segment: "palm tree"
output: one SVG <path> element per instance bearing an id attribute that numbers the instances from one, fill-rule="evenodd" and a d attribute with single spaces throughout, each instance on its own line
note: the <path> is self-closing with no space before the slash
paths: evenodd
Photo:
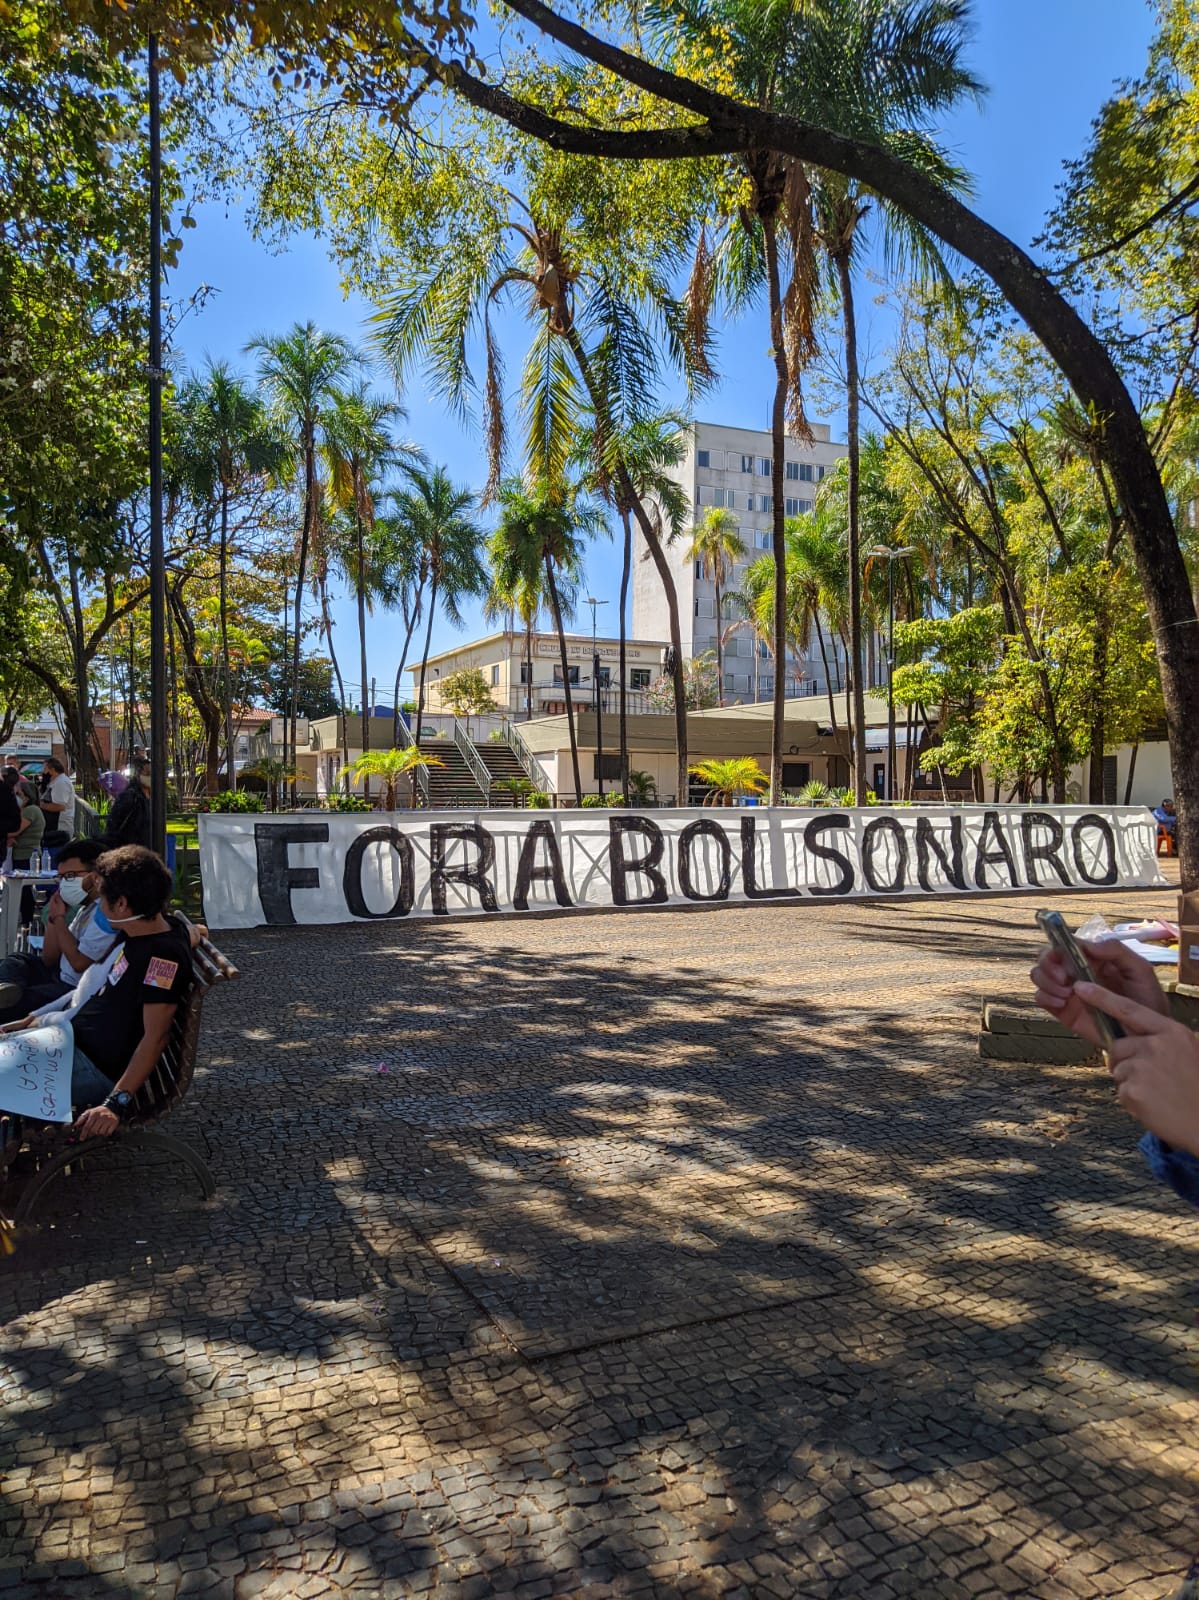
<path id="1" fill-rule="evenodd" d="M 718 706 L 724 703 L 723 643 L 722 629 L 723 605 L 722 588 L 731 575 L 735 564 L 745 560 L 748 552 L 740 533 L 738 520 L 732 512 L 722 508 L 710 507 L 693 530 L 692 541 L 687 553 L 687 558 L 700 564 L 704 577 L 715 584 L 715 607 L 717 623 L 717 652 Z"/>
<path id="2" fill-rule="evenodd" d="M 658 28 L 666 43 L 677 35 L 690 46 L 715 50 L 741 99 L 887 148 L 949 187 L 965 187 L 965 176 L 944 157 L 928 133 L 929 120 L 967 95 L 980 95 L 982 85 L 961 65 L 969 16 L 968 0 L 810 0 L 801 5 L 763 6 L 756 0 L 713 0 L 678 11 L 669 0 L 656 0 Z M 807 432 L 799 378 L 815 352 L 815 323 L 820 284 L 819 250 L 827 252 L 841 304 L 846 348 L 849 475 L 849 640 L 855 727 L 864 726 L 864 689 L 861 654 L 861 558 L 857 511 L 859 383 L 851 266 L 855 241 L 866 210 L 876 208 L 892 257 L 906 255 L 921 266 L 941 263 L 931 239 L 881 197 L 776 152 L 758 151 L 744 159 L 751 201 L 730 214 L 720 272 L 702 230 L 693 283 L 698 313 L 722 278 L 732 304 L 745 305 L 764 283 L 769 309 L 775 388 L 772 410 L 776 657 L 782 661 L 785 566 L 783 447 L 788 409 L 795 433 Z M 772 801 L 780 792 L 783 727 L 782 673 L 776 670 L 771 785 Z M 854 743 L 856 791 L 865 793 L 865 749 L 860 737 Z"/>
<path id="3" fill-rule="evenodd" d="M 294 784 L 302 775 L 286 760 L 275 757 L 260 757 L 243 769 L 244 774 L 259 777 L 268 784 L 269 807 L 272 812 L 278 811 L 279 791 L 282 786 L 289 783 Z"/>
<path id="4" fill-rule="evenodd" d="M 371 395 L 365 382 L 337 392 L 325 435 L 325 454 L 329 469 L 330 498 L 337 509 L 352 514 L 353 540 L 349 553 L 344 543 L 337 548 L 339 565 L 350 580 L 356 595 L 359 640 L 361 696 L 361 747 L 364 753 L 370 748 L 366 619 L 376 575 L 368 561 L 368 545 L 375 526 L 377 480 L 400 459 L 419 460 L 419 453 L 413 445 L 397 446 L 389 431 L 389 424 L 402 420 L 406 414 L 401 404 Z M 369 799 L 369 778 L 363 792 Z"/>
<path id="5" fill-rule="evenodd" d="M 621 520 L 623 541 L 619 633 L 619 728 L 621 791 L 627 795 L 630 778 L 627 727 L 627 672 L 626 657 L 628 594 L 631 576 L 633 501 L 625 486 L 631 489 L 652 521 L 660 545 L 670 545 L 679 536 L 690 513 L 689 497 L 671 473 L 687 456 L 686 421 L 679 413 L 665 413 L 661 416 L 637 419 L 613 438 L 594 423 L 578 431 L 572 460 L 583 472 L 586 485 L 614 506 Z M 624 474 L 615 472 L 616 462 L 623 464 Z"/>
<path id="6" fill-rule="evenodd" d="M 703 803 L 707 806 L 719 803 L 729 806 L 735 797 L 745 795 L 759 795 L 770 786 L 770 779 L 753 757 L 710 759 L 691 765 L 687 770 L 708 787 L 709 791 Z"/>
<path id="7" fill-rule="evenodd" d="M 526 464 L 549 483 L 564 471 L 571 447 L 571 432 L 585 400 L 609 446 L 609 469 L 629 507 L 662 582 L 668 609 L 674 658 L 676 735 L 680 794 L 686 788 L 686 693 L 677 590 L 659 530 L 615 441 L 637 420 L 654 415 L 663 347 L 684 372 L 692 392 L 714 379 L 708 359 L 706 327 L 686 316 L 670 292 L 670 271 L 678 264 L 680 228 L 658 247 L 656 261 L 627 267 L 611 252 L 598 265 L 592 252 L 573 250 L 567 222 L 544 203 L 535 213 L 498 184 L 479 191 L 480 211 L 469 252 L 451 229 L 437 250 L 400 278 L 379 312 L 379 341 L 400 378 L 422 358 L 430 361 L 443 394 L 463 411 L 474 386 L 467 353 L 469 334 L 481 322 L 485 352 L 484 421 L 490 471 L 485 498 L 497 493 L 505 463 L 506 431 L 502 358 L 490 319 L 493 304 L 510 290 L 522 291 L 534 335 L 523 366 L 521 397 L 527 436 Z M 654 324 L 666 339 L 652 337 Z"/>
<path id="8" fill-rule="evenodd" d="M 422 753 L 416 745 L 406 747 L 364 752 L 353 764 L 350 771 L 352 777 L 380 776 L 384 785 L 384 810 L 392 811 L 396 809 L 396 791 L 399 780 L 407 776 L 411 783 L 411 803 L 415 807 L 415 792 L 416 774 L 419 769 L 446 765 L 438 757 Z"/>
<path id="9" fill-rule="evenodd" d="M 320 331 L 312 321 L 296 325 L 285 335 L 253 337 L 245 349 L 257 352 L 259 381 L 274 418 L 291 430 L 292 446 L 302 482 L 302 513 L 295 588 L 290 701 L 290 742 L 293 760 L 295 755 L 302 627 L 302 600 L 307 578 L 308 552 L 313 539 L 319 537 L 320 489 L 317 467 L 318 444 L 333 407 L 335 394 L 362 359 L 344 337 Z"/>
<path id="10" fill-rule="evenodd" d="M 576 802 L 582 803 L 582 789 L 567 650 L 563 623 L 564 601 L 571 598 L 581 564 L 583 540 L 604 528 L 602 514 L 586 501 L 578 485 L 561 478 L 553 484 L 508 480 L 500 487 L 500 521 L 489 545 L 497 589 L 501 592 L 529 592 L 544 579 L 544 587 L 558 639 Z"/>
<path id="11" fill-rule="evenodd" d="M 207 498 L 215 493 L 219 506 L 219 616 L 227 785 L 234 788 L 233 695 L 228 626 L 229 515 L 231 502 L 249 482 L 273 477 L 282 471 L 287 457 L 287 444 L 269 418 L 259 396 L 254 394 L 243 377 L 232 372 L 227 363 L 209 361 L 203 374 L 192 374 L 184 385 L 179 402 L 184 434 L 180 442 L 180 464 L 192 487 Z"/>
<path id="12" fill-rule="evenodd" d="M 439 599 L 452 624 L 462 626 L 461 602 L 469 596 L 484 596 L 488 588 L 487 574 L 479 555 L 482 532 L 470 516 L 477 502 L 473 492 L 452 484 L 446 468 L 409 467 L 410 486 L 392 495 L 393 521 L 398 536 L 417 556 L 417 564 L 427 576 L 429 589 L 427 626 L 421 661 L 417 702 L 417 739 L 424 709 L 426 676 L 433 624 Z"/>
<path id="13" fill-rule="evenodd" d="M 510 631 L 514 617 L 519 616 L 523 625 L 525 638 L 525 660 L 523 664 L 525 683 L 525 721 L 531 720 L 533 715 L 534 633 L 542 606 L 548 604 L 543 568 L 538 561 L 528 561 L 514 530 L 501 524 L 487 539 L 487 559 L 491 577 L 491 586 L 484 603 L 484 614 L 490 620 L 504 619 Z"/>

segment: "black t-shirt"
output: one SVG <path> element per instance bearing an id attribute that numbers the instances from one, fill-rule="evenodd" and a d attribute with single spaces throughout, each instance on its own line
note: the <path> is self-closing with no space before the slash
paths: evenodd
<path id="1" fill-rule="evenodd" d="M 179 1002 L 185 998 L 193 977 L 188 936 L 174 923 L 166 932 L 126 939 L 102 990 L 85 1004 L 73 1020 L 75 1045 L 107 1076 L 116 1081 L 128 1065 L 144 1034 L 143 1005 Z"/>

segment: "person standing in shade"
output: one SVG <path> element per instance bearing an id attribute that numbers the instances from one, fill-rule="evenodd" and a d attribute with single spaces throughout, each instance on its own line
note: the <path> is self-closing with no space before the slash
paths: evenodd
<path id="1" fill-rule="evenodd" d="M 4 772 L 2 781 L 11 794 L 19 810 L 18 826 L 12 838 L 13 864 L 17 870 L 28 870 L 32 850 L 41 848 L 44 839 L 45 817 L 38 803 L 33 786 L 23 779 L 17 769 L 9 768 Z"/>
<path id="2" fill-rule="evenodd" d="M 46 848 L 56 848 L 74 836 L 75 827 L 75 788 L 62 763 L 55 757 L 48 757 L 44 763 L 43 774 L 48 781 L 43 792 L 41 807 L 46 816 L 47 828 L 43 841 Z"/>
<path id="3" fill-rule="evenodd" d="M 150 762 L 136 755 L 130 763 L 130 782 L 114 799 L 108 813 L 104 841 L 105 848 L 113 848 L 132 843 L 149 849 L 151 843 Z"/>

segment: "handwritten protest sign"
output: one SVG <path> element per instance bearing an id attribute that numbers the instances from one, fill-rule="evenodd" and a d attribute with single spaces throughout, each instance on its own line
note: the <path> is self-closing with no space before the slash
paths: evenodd
<path id="1" fill-rule="evenodd" d="M 56 1022 L 0 1036 L 0 1111 L 39 1121 L 65 1123 L 71 1120 L 71 1072 L 74 1049 L 70 1022 Z"/>

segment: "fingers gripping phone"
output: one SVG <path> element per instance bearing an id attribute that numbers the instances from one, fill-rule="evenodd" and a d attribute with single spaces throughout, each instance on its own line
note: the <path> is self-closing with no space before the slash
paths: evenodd
<path id="1" fill-rule="evenodd" d="M 1094 983 L 1098 981 L 1088 961 L 1060 913 L 1055 911 L 1040 910 L 1036 914 L 1036 919 L 1051 946 L 1063 956 L 1075 980 Z M 1119 1038 L 1125 1037 L 1125 1031 L 1119 1022 L 1094 1007 L 1088 1007 L 1104 1049 L 1108 1049 Z"/>

